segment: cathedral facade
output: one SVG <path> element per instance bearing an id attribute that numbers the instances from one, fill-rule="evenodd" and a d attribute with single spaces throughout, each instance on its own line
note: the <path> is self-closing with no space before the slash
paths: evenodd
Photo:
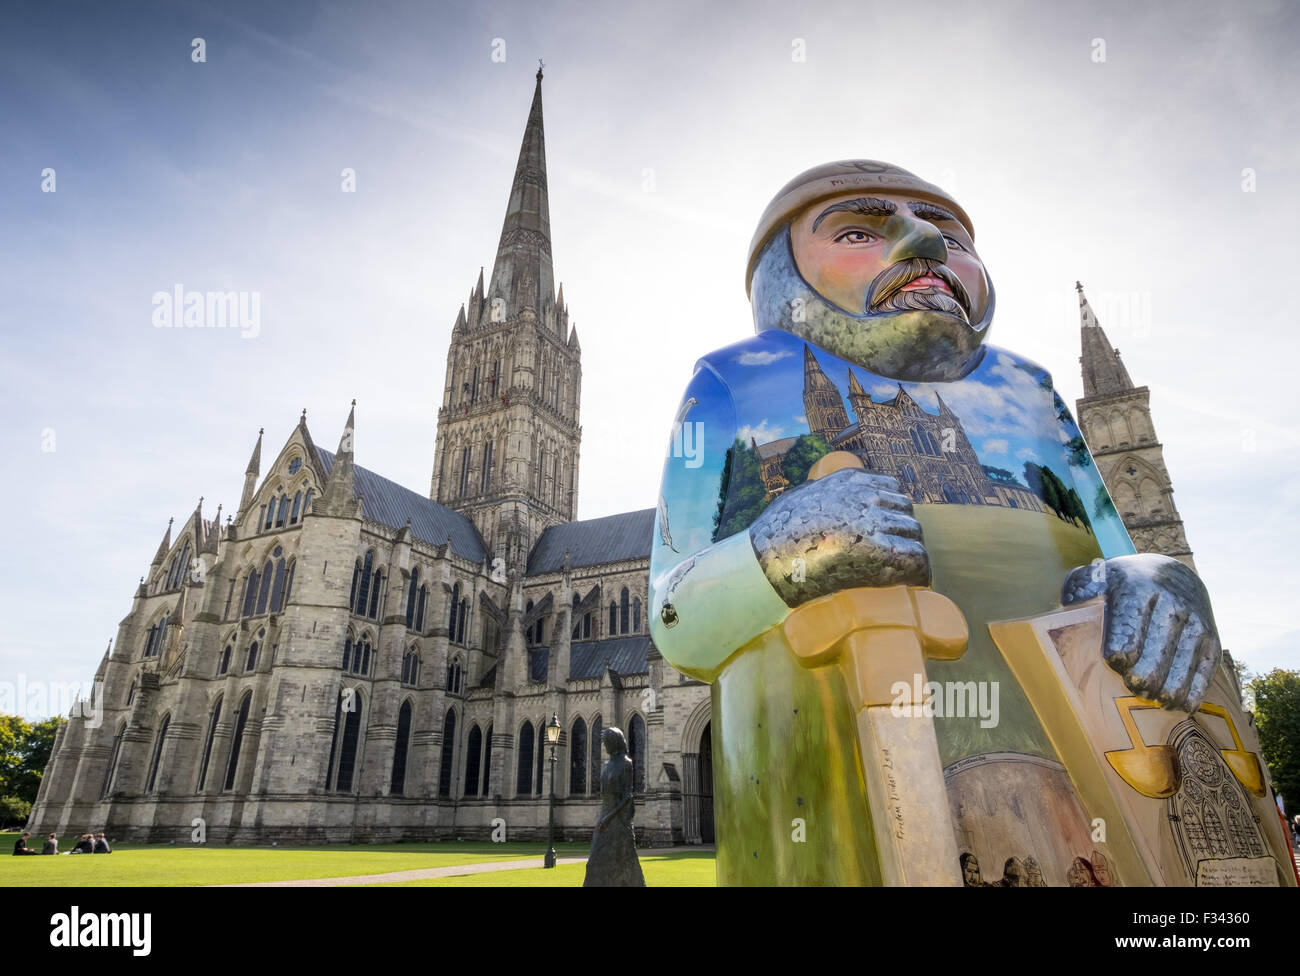
<path id="1" fill-rule="evenodd" d="M 118 839 L 155 842 L 280 843 L 546 837 L 552 775 L 559 837 L 586 841 L 600 809 L 601 729 L 614 724 L 625 730 L 635 771 L 638 834 L 644 846 L 712 841 L 709 688 L 667 667 L 650 642 L 646 610 L 653 509 L 575 522 L 579 485 L 581 350 L 552 267 L 540 70 L 490 279 L 479 278 L 456 318 L 449 347 L 429 495 L 413 491 L 358 465 L 356 405 L 333 452 L 315 444 L 304 414 L 274 455 L 266 458 L 261 434 L 247 467 L 238 511 L 224 525 L 198 508 L 176 533 L 169 528 L 95 677 L 94 707 L 72 717 L 59 734 L 29 822 L 33 831 L 103 829 Z M 547 745 L 550 724 L 559 725 L 558 745 Z"/>
<path id="2" fill-rule="evenodd" d="M 538 840 L 546 836 L 552 775 L 559 837 L 585 841 L 598 815 L 601 728 L 616 724 L 626 732 L 635 771 L 638 834 L 642 845 L 712 842 L 711 693 L 664 662 L 650 640 L 646 609 L 654 509 L 576 522 L 580 452 L 581 348 L 553 274 L 539 70 L 491 277 L 480 274 L 451 331 L 429 494 L 417 493 L 357 464 L 358 420 L 352 411 L 333 452 L 315 444 L 304 413 L 272 457 L 258 434 L 235 514 L 205 518 L 202 502 L 176 532 L 170 524 L 95 675 L 94 700 L 61 728 L 27 827 L 36 833 L 103 829 L 119 840 L 261 844 L 489 838 Z M 810 431 L 898 480 L 915 501 L 1043 508 L 1033 492 L 989 479 L 954 413 L 939 399 L 932 414 L 904 392 L 878 403 L 849 375 L 849 416 L 839 390 L 807 353 L 804 396 Z M 1085 395 L 1078 417 L 1111 494 L 1139 549 L 1191 560 L 1150 418 L 1146 388 L 1134 388 L 1081 293 Z M 795 438 L 754 446 L 769 495 L 785 489 L 780 460 Z M 553 751 L 545 729 L 560 727 Z"/>

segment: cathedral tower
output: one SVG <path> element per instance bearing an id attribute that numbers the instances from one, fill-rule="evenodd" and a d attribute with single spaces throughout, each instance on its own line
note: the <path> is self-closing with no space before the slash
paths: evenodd
<path id="1" fill-rule="evenodd" d="M 506 569 L 521 570 L 531 548 L 546 526 L 572 521 L 576 516 L 580 438 L 580 349 L 575 329 L 571 329 L 561 287 L 556 295 L 552 263 L 541 88 L 542 73 L 539 69 L 491 276 L 485 287 L 482 273 L 456 318 L 448 353 L 445 385 L 438 423 L 430 497 L 472 519 L 492 556 L 502 558 Z"/>
<path id="2" fill-rule="evenodd" d="M 838 388 L 826 375 L 806 344 L 804 350 L 804 379 L 803 398 L 807 420 L 810 431 L 821 436 L 828 441 L 849 426 L 848 419 Z"/>
<path id="3" fill-rule="evenodd" d="M 1195 569 L 1181 519 L 1174 504 L 1172 484 L 1164 462 L 1162 444 L 1157 439 L 1151 419 L 1148 387 L 1134 387 L 1118 349 L 1113 348 L 1083 292 L 1082 285 L 1076 282 L 1080 305 L 1084 397 L 1076 402 L 1077 418 L 1104 482 L 1135 545 L 1139 552 L 1154 552 L 1172 556 Z"/>

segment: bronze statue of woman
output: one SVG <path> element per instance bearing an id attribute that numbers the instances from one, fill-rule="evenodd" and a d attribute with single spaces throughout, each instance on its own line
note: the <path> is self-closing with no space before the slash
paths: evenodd
<path id="1" fill-rule="evenodd" d="M 633 769 L 623 732 L 615 727 L 607 727 L 602 734 L 602 742 L 609 757 L 601 771 L 601 813 L 594 830 L 590 854 L 586 864 L 585 886 L 646 886 L 637 855 L 633 822 L 634 808 Z"/>

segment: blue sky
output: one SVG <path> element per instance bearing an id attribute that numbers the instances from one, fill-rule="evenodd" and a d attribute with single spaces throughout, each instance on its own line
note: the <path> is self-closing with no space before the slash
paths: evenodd
<path id="1" fill-rule="evenodd" d="M 1100 3 L 1068 12 L 1037 3 L 930 3 L 922 17 L 904 4 L 758 2 L 736 9 L 672 1 L 648 3 L 220 3 L 21 4 L 0 11 L 0 274 L 5 528 L 0 683 L 88 681 L 171 517 L 235 506 L 258 427 L 275 454 L 305 406 L 314 438 L 332 447 L 355 396 L 357 461 L 419 491 L 427 491 L 447 340 L 459 306 L 494 250 L 539 56 L 547 61 L 544 89 L 554 262 L 583 345 L 582 518 L 653 506 L 667 431 L 694 360 L 753 331 L 743 285 L 747 243 L 764 204 L 793 174 L 825 160 L 860 156 L 893 161 L 951 190 L 970 214 L 999 298 L 991 341 L 1047 367 L 1070 405 L 1080 392 L 1076 278 L 1138 383 L 1151 386 L 1154 420 L 1225 644 L 1254 667 L 1296 666 L 1299 631 L 1292 616 L 1298 487 L 1291 387 L 1298 340 L 1282 274 L 1300 264 L 1300 245 L 1285 216 L 1300 212 L 1294 4 Z M 152 295 L 174 288 L 257 293 L 260 331 L 154 329 Z M 356 170 L 357 193 L 340 192 L 342 169 Z M 206 63 L 191 61 L 192 38 L 205 39 Z M 40 192 L 45 169 L 56 171 L 56 193 Z"/>

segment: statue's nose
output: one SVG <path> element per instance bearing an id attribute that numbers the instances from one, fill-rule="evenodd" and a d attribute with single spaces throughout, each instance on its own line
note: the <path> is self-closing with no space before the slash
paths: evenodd
<path id="1" fill-rule="evenodd" d="M 946 263 L 948 257 L 947 246 L 942 234 L 933 224 L 918 218 L 903 218 L 908 220 L 905 231 L 894 243 L 888 252 L 887 259 L 891 264 L 911 258 L 922 258 Z"/>

